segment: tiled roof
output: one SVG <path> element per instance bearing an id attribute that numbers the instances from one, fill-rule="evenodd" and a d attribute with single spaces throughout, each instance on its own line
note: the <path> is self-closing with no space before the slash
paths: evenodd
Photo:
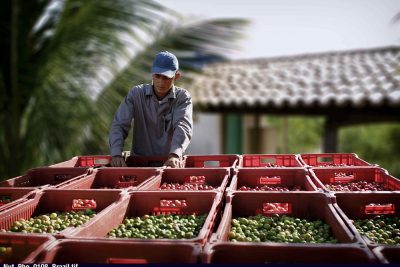
<path id="1" fill-rule="evenodd" d="M 204 110 L 217 110 L 241 108 L 249 109 L 253 108 L 288 109 L 300 107 L 304 108 L 345 107 L 378 106 L 385 105 L 396 108 L 400 107 L 400 47 L 383 47 L 385 48 L 323 53 L 271 58 L 230 61 L 221 63 L 211 64 L 203 68 L 203 73 L 196 77 L 190 89 L 195 105 Z"/>

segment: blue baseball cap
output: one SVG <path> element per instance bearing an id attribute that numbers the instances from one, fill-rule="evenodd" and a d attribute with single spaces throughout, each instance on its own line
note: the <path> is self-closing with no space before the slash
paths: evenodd
<path id="1" fill-rule="evenodd" d="M 167 51 L 164 51 L 157 54 L 153 63 L 151 71 L 152 74 L 159 74 L 172 78 L 176 73 L 179 68 L 179 65 L 177 57 L 173 54 Z"/>

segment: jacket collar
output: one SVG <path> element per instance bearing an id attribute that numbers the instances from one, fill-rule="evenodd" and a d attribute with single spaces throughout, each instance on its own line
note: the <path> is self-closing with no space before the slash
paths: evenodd
<path id="1" fill-rule="evenodd" d="M 156 96 L 153 90 L 153 88 L 152 84 L 147 84 L 145 88 L 145 95 L 148 96 L 154 96 L 156 99 Z M 176 98 L 176 89 L 174 84 L 173 86 L 169 92 L 163 100 L 166 99 L 172 99 Z"/>

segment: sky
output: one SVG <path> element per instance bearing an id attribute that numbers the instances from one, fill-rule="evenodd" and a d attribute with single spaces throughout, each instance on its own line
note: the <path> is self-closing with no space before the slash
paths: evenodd
<path id="1" fill-rule="evenodd" d="M 354 49 L 380 47 L 394 45 L 400 45 L 400 22 L 393 24 L 392 19 L 400 10 L 400 0 L 202 0 L 198 1 L 190 0 L 156 0 L 162 4 L 192 18 L 202 19 L 215 18 L 244 18 L 249 19 L 251 23 L 248 27 L 243 40 L 239 44 L 241 49 L 227 56 L 233 59 L 255 58 L 294 55 L 308 53 L 350 50 Z"/>

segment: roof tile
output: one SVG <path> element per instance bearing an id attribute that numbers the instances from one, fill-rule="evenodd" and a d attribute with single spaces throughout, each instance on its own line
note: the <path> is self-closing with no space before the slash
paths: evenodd
<path id="1" fill-rule="evenodd" d="M 324 53 L 272 58 L 230 61 L 213 64 L 206 66 L 201 74 L 196 77 L 190 89 L 195 104 L 200 105 L 205 109 L 209 106 L 214 108 L 251 107 L 260 106 L 268 108 L 295 108 L 302 105 L 306 108 L 322 107 L 330 105 L 359 107 L 367 104 L 377 106 L 387 102 L 393 105 L 400 106 L 400 47 L 383 47 L 385 48 Z"/>

